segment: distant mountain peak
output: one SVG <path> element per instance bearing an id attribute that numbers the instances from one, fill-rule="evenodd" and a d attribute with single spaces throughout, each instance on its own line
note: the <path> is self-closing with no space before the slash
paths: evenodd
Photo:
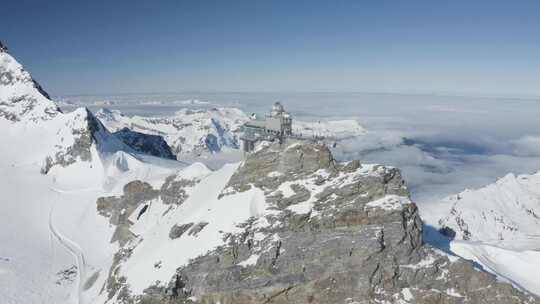
<path id="1" fill-rule="evenodd" d="M 0 55 L 0 122 L 14 128 L 19 128 L 17 132 L 27 137 L 35 136 L 34 142 L 39 142 L 40 149 L 35 149 L 36 157 L 43 159 L 41 172 L 47 174 L 54 166 L 67 167 L 79 161 L 87 162 L 92 160 L 92 149 L 94 145 L 100 154 L 110 154 L 120 151 L 135 152 L 111 134 L 93 114 L 86 108 L 81 108 L 69 113 L 63 113 L 58 106 L 15 58 L 7 52 L 7 48 L 0 43 L 1 50 Z"/>
<path id="2" fill-rule="evenodd" d="M 0 117 L 14 122 L 21 121 L 32 121 L 47 120 L 51 119 L 61 112 L 58 106 L 51 100 L 49 95 L 31 75 L 12 55 L 7 52 L 7 48 L 2 44 L 0 44 Z"/>

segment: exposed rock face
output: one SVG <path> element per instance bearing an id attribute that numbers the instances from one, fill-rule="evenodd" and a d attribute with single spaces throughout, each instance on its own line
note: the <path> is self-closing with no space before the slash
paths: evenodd
<path id="1" fill-rule="evenodd" d="M 139 181 L 134 181 L 125 185 L 123 189 L 123 196 L 117 197 L 102 197 L 97 200 L 97 212 L 101 215 L 109 218 L 109 223 L 117 227 L 110 242 L 118 241 L 121 246 L 125 245 L 130 240 L 134 238 L 135 236 L 129 229 L 132 223 L 129 218 L 134 211 L 142 204 L 149 203 L 158 196 L 158 191 L 153 189 L 149 184 Z"/>
<path id="2" fill-rule="evenodd" d="M 97 212 L 101 215 L 109 219 L 109 223 L 115 227 L 115 230 L 110 241 L 119 243 L 120 249 L 115 255 L 108 276 L 106 291 L 110 300 L 115 296 L 120 303 L 132 303 L 133 299 L 128 288 L 125 284 L 126 279 L 118 274 L 119 265 L 126 261 L 130 256 L 134 247 L 138 244 L 137 235 L 130 230 L 135 221 L 139 221 L 148 207 L 154 203 L 162 203 L 169 206 L 169 210 L 182 204 L 188 196 L 186 189 L 194 186 L 200 181 L 197 179 L 188 180 L 179 178 L 175 175 L 170 175 L 160 189 L 154 189 L 150 184 L 137 180 L 131 182 L 125 185 L 121 196 L 99 197 L 96 203 Z M 206 223 L 191 223 L 187 225 L 175 225 L 172 227 L 169 235 L 171 239 L 178 238 L 189 230 L 189 234 L 195 234 L 201 231 L 204 227 Z"/>
<path id="3" fill-rule="evenodd" d="M 193 226 L 193 223 L 186 223 L 188 224 L 184 224 L 180 225 L 176 224 L 172 227 L 170 231 L 169 236 L 171 239 L 175 239 L 180 237 L 188 230 Z"/>
<path id="4" fill-rule="evenodd" d="M 80 109 L 69 114 L 72 118 L 67 121 L 64 132 L 71 132 L 68 136 L 74 139 L 72 145 L 55 145 L 54 153 L 46 157 L 43 165 L 41 169 L 41 174 L 47 174 L 52 167 L 56 165 L 66 167 L 74 163 L 78 160 L 85 161 L 92 161 L 91 149 L 92 143 L 98 143 L 99 140 L 111 136 L 104 127 L 93 115 L 88 109 Z M 101 131 L 102 135 L 95 135 Z"/>
<path id="5" fill-rule="evenodd" d="M 176 175 L 172 175 L 167 177 L 164 183 L 160 188 L 161 194 L 161 198 L 164 204 L 169 205 L 180 205 L 187 199 L 188 195 L 185 189 L 187 187 L 191 187 L 195 186 L 198 182 L 198 180 L 192 180 L 180 178 Z"/>
<path id="6" fill-rule="evenodd" d="M 118 138 L 127 145 L 132 148 L 136 151 L 141 153 L 169 159 L 176 159 L 176 156 L 172 153 L 171 149 L 165 141 L 162 136 L 156 135 L 152 135 L 133 131 L 127 128 L 122 129 L 112 134 Z"/>
<path id="7" fill-rule="evenodd" d="M 475 269 L 470 262 L 447 255 L 422 243 L 422 224 L 415 204 L 408 199 L 408 193 L 398 170 L 381 166 L 361 165 L 357 162 L 337 164 L 326 147 L 308 143 L 296 143 L 282 146 L 273 144 L 251 155 L 232 177 L 222 195 L 232 195 L 256 187 L 263 190 L 271 212 L 259 219 L 251 219 L 239 225 L 243 232 L 225 235 L 225 244 L 179 268 L 169 284 L 148 287 L 143 296 L 125 298 L 128 303 L 361 303 L 540 303 L 536 298 L 523 294 L 508 284 L 497 282 L 493 276 Z M 190 227 L 176 227 L 174 235 L 185 233 Z"/>

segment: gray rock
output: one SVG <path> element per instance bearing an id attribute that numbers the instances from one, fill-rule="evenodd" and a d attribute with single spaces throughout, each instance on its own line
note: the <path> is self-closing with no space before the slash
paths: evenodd
<path id="1" fill-rule="evenodd" d="M 104 291 L 106 291 L 110 300 L 114 297 L 121 303 L 134 303 L 135 299 L 126 283 L 126 278 L 118 274 L 119 266 L 130 257 L 133 249 L 139 242 L 138 236 L 129 229 L 133 224 L 129 219 L 138 207 L 142 205 L 150 206 L 154 202 L 159 199 L 165 204 L 170 205 L 170 208 L 174 208 L 181 204 L 189 196 L 184 189 L 195 186 L 200 180 L 190 180 L 178 178 L 178 175 L 170 175 L 159 189 L 155 189 L 148 183 L 137 180 L 130 182 L 123 187 L 123 194 L 119 196 L 101 197 L 96 200 L 97 213 L 109 219 L 109 223 L 116 227 L 110 242 L 118 242 L 120 249 L 114 256 L 112 265 L 109 271 Z M 193 231 L 192 235 L 195 235 L 201 231 L 207 223 L 202 222 L 195 225 L 192 223 L 181 225 L 175 225 L 171 228 L 169 236 L 172 240 L 183 235 L 191 227 Z"/>
<path id="2" fill-rule="evenodd" d="M 494 276 L 474 268 L 472 263 L 446 254 L 422 243 L 422 224 L 416 205 L 407 200 L 408 193 L 399 170 L 380 166 L 364 167 L 357 162 L 342 164 L 335 162 L 326 147 L 306 142 L 292 145 L 272 145 L 249 156 L 229 181 L 224 196 L 249 189 L 248 184 L 263 189 L 270 207 L 275 211 L 265 217 L 269 225 L 258 226 L 255 217 L 238 226 L 243 232 L 225 235 L 225 244 L 179 267 L 169 283 L 149 286 L 142 295 L 124 297 L 126 303 L 218 303 L 222 304 L 265 303 L 476 303 L 540 303 L 537 298 L 514 289 L 511 285 L 497 281 Z M 306 213 L 291 211 L 292 206 L 310 201 L 312 209 Z M 285 181 L 289 183 L 294 194 L 286 197 L 279 188 Z M 388 205 L 372 203 L 383 198 Z M 252 263 L 241 263 L 248 260 Z"/>
<path id="3" fill-rule="evenodd" d="M 176 156 L 172 153 L 171 149 L 162 136 L 156 135 L 152 135 L 133 131 L 127 128 L 122 129 L 112 134 L 119 139 L 127 145 L 136 151 L 145 154 L 156 156 L 158 157 L 176 160 Z"/>
<path id="4" fill-rule="evenodd" d="M 198 223 L 192 227 L 188 233 L 188 235 L 192 236 L 196 236 L 195 237 L 202 231 L 204 227 L 208 225 L 208 222 L 200 222 Z"/>
<path id="5" fill-rule="evenodd" d="M 169 233 L 169 238 L 174 239 L 181 237 L 182 235 L 194 225 L 194 223 L 188 223 L 186 224 L 178 225 L 176 224 L 172 227 Z"/>
<path id="6" fill-rule="evenodd" d="M 159 191 L 155 190 L 147 183 L 136 180 L 125 185 L 123 189 L 123 195 L 119 197 L 114 196 L 97 198 L 97 210 L 100 215 L 109 218 L 109 223 L 117 227 L 116 228 L 110 243 L 117 242 L 122 246 L 126 245 L 131 240 L 135 238 L 135 234 L 130 231 L 129 229 L 132 224 L 129 218 L 132 214 L 140 205 L 148 203 L 158 197 Z"/>
<path id="7" fill-rule="evenodd" d="M 104 134 L 108 134 L 104 126 L 94 116 L 87 108 L 85 117 L 80 117 L 86 121 L 83 128 L 79 129 L 73 129 L 72 133 L 75 139 L 73 145 L 69 146 L 65 150 L 57 151 L 55 155 L 46 157 L 44 164 L 41 169 L 41 174 L 47 174 L 53 166 L 58 165 L 66 167 L 74 163 L 79 160 L 84 161 L 92 161 L 91 151 L 90 150 L 93 143 L 95 143 L 99 146 L 101 144 L 96 136 L 96 133 L 100 132 Z"/>
<path id="8" fill-rule="evenodd" d="M 192 187 L 196 185 L 199 181 L 199 180 L 178 179 L 175 175 L 170 175 L 172 176 L 167 177 L 165 181 L 160 190 L 160 195 L 162 199 L 164 204 L 176 205 L 180 205 L 187 199 L 188 195 L 185 189 L 188 187 Z"/>

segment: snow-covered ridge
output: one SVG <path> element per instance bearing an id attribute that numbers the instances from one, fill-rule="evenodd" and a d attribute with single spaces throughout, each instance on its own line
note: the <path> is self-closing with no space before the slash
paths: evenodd
<path id="1" fill-rule="evenodd" d="M 81 108 L 67 114 L 62 113 L 54 103 L 31 76 L 3 47 L 0 53 L 0 126 L 3 131 L 5 147 L 3 151 L 5 161 L 15 163 L 40 163 L 42 173 L 48 173 L 53 167 L 58 165 L 64 167 L 74 164 L 78 160 L 88 162 L 92 160 L 92 148 L 100 149 L 104 152 L 126 148 L 122 143 L 114 139 L 95 117 L 88 110 Z"/>
<path id="2" fill-rule="evenodd" d="M 32 122 L 51 119 L 61 112 L 54 102 L 50 100 L 48 95 L 23 67 L 10 55 L 3 46 L 0 50 L 0 117 L 14 122 L 24 120 L 22 121 Z"/>
<path id="3" fill-rule="evenodd" d="M 494 183 L 475 190 L 466 190 L 456 195 L 449 196 L 437 204 L 437 208 L 430 208 L 426 218 L 441 228 L 448 228 L 455 232 L 455 239 L 500 243 L 513 243 L 523 241 L 529 242 L 535 239 L 540 240 L 540 173 L 529 175 L 520 175 L 508 174 Z"/>
<path id="4" fill-rule="evenodd" d="M 165 143 L 159 138 L 133 133 L 122 133 L 114 137 L 89 110 L 84 108 L 79 108 L 69 113 L 62 113 L 54 101 L 50 100 L 48 95 L 15 58 L 8 53 L 6 48 L 2 46 L 0 52 L 0 126 L 3 131 L 5 148 L 3 152 L 5 161 L 13 164 L 24 163 L 35 163 L 41 165 L 41 173 L 48 174 L 54 166 L 67 167 L 79 161 L 91 163 L 105 159 L 119 151 L 132 154 L 137 158 L 136 153 L 143 153 L 161 156 L 173 157 Z M 128 145 L 118 138 L 125 139 Z"/>
<path id="5" fill-rule="evenodd" d="M 198 110 L 188 109 L 183 109 L 168 117 L 158 117 L 126 116 L 117 110 L 103 109 L 96 112 L 96 116 L 113 132 L 124 128 L 128 128 L 138 132 L 163 136 L 173 151 L 180 159 L 182 155 L 200 155 L 204 153 L 217 153 L 223 150 L 238 149 L 240 144 L 241 126 L 249 120 L 249 116 L 241 110 L 236 108 L 211 108 Z M 323 121 L 310 122 L 293 120 L 294 133 L 306 137 L 325 137 L 336 140 L 340 140 L 352 137 L 364 135 L 367 131 L 355 120 Z"/>
<path id="6" fill-rule="evenodd" d="M 503 280 L 511 282 L 516 286 L 540 295 L 540 286 L 539 282 L 540 264 L 533 261 L 540 260 L 540 191 L 540 173 L 519 175 L 509 174 L 491 184 L 475 190 L 466 190 L 456 195 L 449 196 L 439 202 L 424 206 L 421 210 L 424 221 L 429 225 L 433 226 L 450 239 L 450 249 L 458 255 L 476 262 L 497 275 Z"/>

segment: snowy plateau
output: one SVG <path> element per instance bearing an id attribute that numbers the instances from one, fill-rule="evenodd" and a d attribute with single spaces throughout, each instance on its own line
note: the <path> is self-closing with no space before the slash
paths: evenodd
<path id="1" fill-rule="evenodd" d="M 311 140 L 288 140 L 284 143 L 264 143 L 239 162 L 226 164 L 214 170 L 197 161 L 188 162 L 160 156 L 167 149 L 145 154 L 140 149 L 147 139 L 163 147 L 159 139 L 140 136 L 129 145 L 113 132 L 127 128 L 134 132 L 162 136 L 176 156 L 183 153 L 214 153 L 226 149 L 237 149 L 239 126 L 249 118 L 241 110 L 220 107 L 207 111 L 181 111 L 168 118 L 127 117 L 118 112 L 103 110 L 95 115 L 83 108 L 64 114 L 31 76 L 5 49 L 0 54 L 0 186 L 2 209 L 0 217 L 0 303 L 306 303 L 539 303 L 536 264 L 535 232 L 538 228 L 539 177 L 535 176 L 507 176 L 494 185 L 444 200 L 433 209 L 419 210 L 411 199 L 399 169 L 381 165 L 336 161 L 327 146 Z M 355 121 L 317 123 L 296 123 L 297 132 L 318 134 L 339 139 L 366 133 Z M 448 248 L 437 248 L 425 243 L 420 211 L 429 224 L 452 236 Z"/>

